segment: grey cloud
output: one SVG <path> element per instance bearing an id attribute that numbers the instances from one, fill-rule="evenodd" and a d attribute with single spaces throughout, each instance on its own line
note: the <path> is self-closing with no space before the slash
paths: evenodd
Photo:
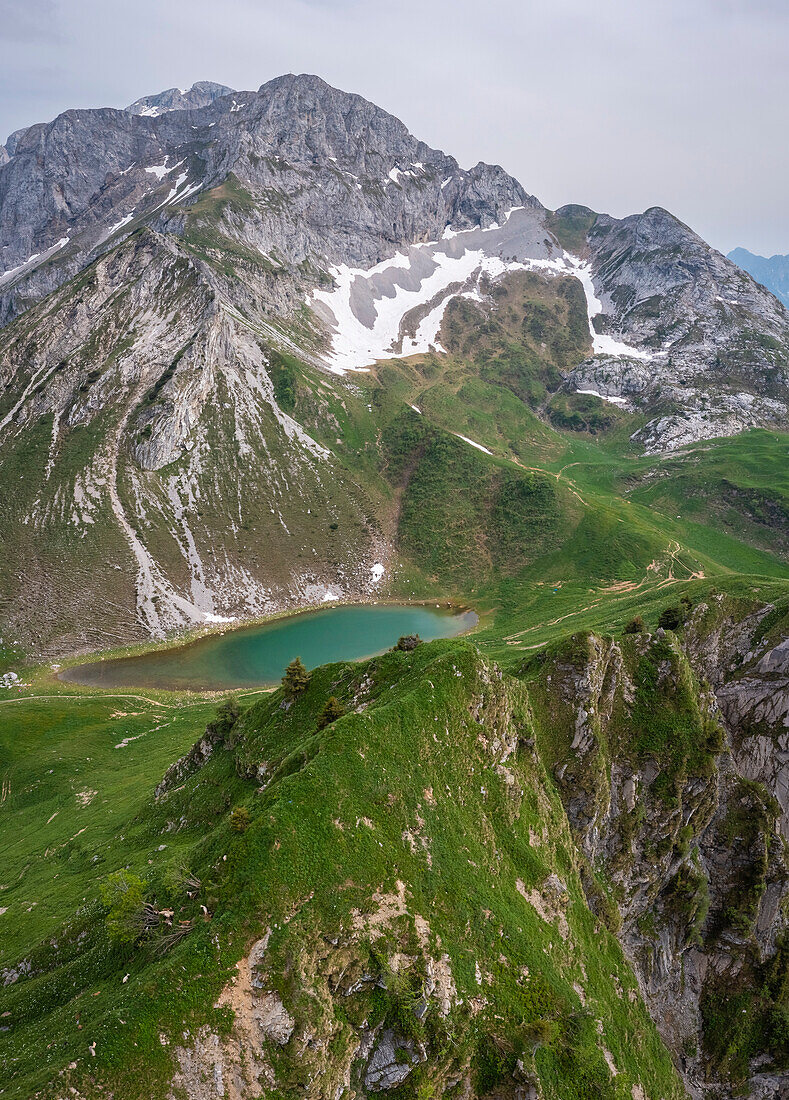
<path id="1" fill-rule="evenodd" d="M 0 43 L 51 43 L 58 40 L 57 14 L 54 0 L 0 0 Z"/>

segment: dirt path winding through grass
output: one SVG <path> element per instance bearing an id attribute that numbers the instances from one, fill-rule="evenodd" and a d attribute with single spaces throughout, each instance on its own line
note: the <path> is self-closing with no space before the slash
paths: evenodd
<path id="1" fill-rule="evenodd" d="M 191 701 L 184 701 L 169 703 L 135 694 L 124 693 L 78 694 L 34 695 L 26 695 L 0 700 L 0 706 L 6 704 L 39 701 L 88 701 L 118 699 L 131 699 L 141 701 L 157 708 L 166 708 L 177 709 L 210 702 L 229 693 L 227 692 L 210 693 L 207 698 L 201 697 Z M 276 689 L 269 687 L 234 693 L 240 698 L 245 698 L 251 695 L 271 692 Z"/>
<path id="2" fill-rule="evenodd" d="M 598 590 L 600 595 L 589 604 L 575 609 L 551 621 L 537 623 L 523 630 L 507 636 L 503 639 L 507 645 L 516 646 L 523 637 L 541 628 L 557 625 L 566 620 L 598 607 L 607 593 L 614 597 L 608 601 L 609 606 L 629 597 L 649 583 L 652 574 L 657 578 L 663 565 L 668 565 L 668 572 L 666 577 L 649 586 L 651 591 L 659 591 L 676 584 L 704 578 L 703 570 L 693 570 L 678 558 L 683 549 L 679 542 L 671 539 L 666 548 L 667 556 L 662 562 L 656 559 L 648 565 L 645 574 L 638 583 L 622 581 Z M 675 566 L 685 569 L 689 575 L 683 578 L 674 576 Z M 517 646 L 523 649 L 539 648 L 539 646 Z"/>

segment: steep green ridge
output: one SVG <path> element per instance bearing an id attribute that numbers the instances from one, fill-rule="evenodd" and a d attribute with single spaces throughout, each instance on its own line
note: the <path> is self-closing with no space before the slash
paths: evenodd
<path id="1" fill-rule="evenodd" d="M 789 1066 L 786 899 L 789 864 L 785 814 L 778 800 L 782 724 L 753 702 L 780 689 L 786 674 L 770 675 L 769 660 L 754 661 L 754 651 L 773 653 L 785 646 L 789 612 L 786 597 L 765 608 L 743 594 L 736 600 L 707 594 L 690 613 L 680 635 L 635 633 L 612 639 L 583 634 L 526 660 L 522 667 L 546 761 L 557 780 L 576 841 L 594 869 L 606 878 L 623 920 L 620 938 L 638 965 L 652 1013 L 691 1076 L 725 1081 L 735 1093 L 746 1089 L 755 1064 L 768 1067 L 780 1081 Z M 682 967 L 661 973 L 660 960 L 673 950 Z M 685 993 L 698 984 L 697 1004 Z M 704 957 L 718 962 L 708 969 Z"/>
<path id="2" fill-rule="evenodd" d="M 166 764 L 191 744 L 216 703 L 109 696 L 2 702 L 4 792 L 3 915 L 15 923 L 3 942 L 4 1079 L 8 1096 L 107 1095 L 129 1097 L 202 1096 L 205 1080 L 233 1080 L 239 1096 L 352 1095 L 514 1097 L 525 1089 L 545 1097 L 680 1097 L 684 1090 L 652 1020 L 690 1080 L 717 1082 L 727 1096 L 746 1084 L 754 1058 L 768 1075 L 789 1066 L 785 907 L 789 852 L 780 832 L 772 758 L 757 751 L 758 739 L 780 739 L 782 729 L 757 708 L 773 692 L 789 611 L 784 585 L 738 581 L 727 596 L 698 580 L 677 606 L 677 631 L 577 633 L 525 655 L 478 637 L 508 658 L 508 672 L 465 640 L 430 643 L 354 665 L 327 665 L 313 672 L 305 691 L 249 696 L 245 713 L 224 705 L 191 750 L 161 778 Z M 118 901 L 118 884 L 129 889 L 129 913 Z M 716 956 L 722 977 L 702 961 Z M 335 721 L 322 718 L 333 697 Z"/>
<path id="3" fill-rule="evenodd" d="M 658 1039 L 615 937 L 585 903 L 567 820 L 535 746 L 535 730 L 526 692 L 462 643 L 434 643 L 357 666 L 327 666 L 314 674 L 306 692 L 284 709 L 281 692 L 257 704 L 232 728 L 217 723 L 200 751 L 171 774 L 147 807 L 110 802 L 102 814 L 125 844 L 103 857 L 100 880 L 120 866 L 144 877 L 149 899 L 192 923 L 186 936 L 164 953 L 169 928 L 131 946 L 112 947 L 95 887 L 64 927 L 24 953 L 31 969 L 3 995 L 13 1026 L 5 1047 L 5 1072 L 17 1078 L 6 1094 L 28 1096 L 58 1068 L 77 1061 L 55 1090 L 72 1080 L 86 1097 L 106 1087 L 125 1097 L 165 1095 L 174 1045 L 209 1047 L 208 1027 L 225 1043 L 224 1071 L 253 1072 L 236 1047 L 231 1014 L 210 1009 L 244 949 L 268 932 L 257 986 L 281 1001 L 293 1035 L 285 1043 L 269 1038 L 255 1054 L 258 1075 L 274 1074 L 266 1096 L 328 1095 L 344 1077 L 364 1033 L 395 1035 L 396 1065 L 414 1065 L 393 1096 L 451 1095 L 454 1080 L 468 1080 L 478 1096 L 534 1080 L 548 1097 L 629 1096 L 633 1085 L 654 1096 L 681 1096 L 682 1088 Z M 316 718 L 331 693 L 352 713 L 319 732 Z M 235 833 L 228 815 L 232 806 L 246 806 L 250 827 Z M 191 898 L 175 884 L 182 864 L 200 884 Z M 180 1061 L 184 1085 L 212 1067 Z M 77 855 L 56 857 L 62 877 L 74 875 Z M 304 1050 L 303 1035 L 331 1034 L 331 1043 Z M 103 794 L 103 784 L 101 760 L 91 776 Z M 71 893 L 59 897 L 65 910 L 75 903 Z M 49 1036 L 46 1057 L 42 1060 L 41 1034 Z M 20 943 L 5 958 L 19 957 Z"/>

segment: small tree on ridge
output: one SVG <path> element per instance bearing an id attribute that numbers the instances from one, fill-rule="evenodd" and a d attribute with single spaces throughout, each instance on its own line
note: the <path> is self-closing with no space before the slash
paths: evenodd
<path id="1" fill-rule="evenodd" d="M 302 662 L 300 657 L 296 657 L 290 662 L 282 679 L 282 683 L 284 687 L 286 696 L 291 699 L 305 690 L 310 681 L 310 674 Z"/>
<path id="2" fill-rule="evenodd" d="M 335 721 L 346 713 L 345 709 L 335 696 L 330 696 L 326 702 L 318 718 L 317 729 L 322 729 Z"/>

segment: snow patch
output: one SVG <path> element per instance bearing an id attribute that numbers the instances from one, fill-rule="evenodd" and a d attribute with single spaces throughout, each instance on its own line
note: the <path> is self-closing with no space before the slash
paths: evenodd
<path id="1" fill-rule="evenodd" d="M 165 176 L 173 171 L 184 163 L 183 159 L 168 169 L 167 164 L 170 156 L 167 156 L 162 165 L 151 166 L 144 169 L 145 172 L 155 175 L 157 179 L 161 181 Z"/>
<path id="2" fill-rule="evenodd" d="M 513 271 L 542 271 L 549 275 L 577 277 L 584 289 L 593 354 L 651 360 L 652 354 L 595 331 L 594 318 L 602 313 L 602 303 L 595 293 L 590 264 L 565 251 L 555 251 L 529 208 L 517 207 L 505 212 L 500 223 L 464 230 L 444 229 L 441 240 L 412 245 L 366 270 L 342 265 L 330 269 L 336 285 L 330 290 L 317 289 L 306 300 L 332 333 L 332 349 L 326 358 L 328 367 L 337 374 L 370 369 L 378 360 L 427 353 L 431 348 L 444 354 L 445 350 L 438 342 L 438 334 L 447 303 L 460 294 L 482 302 L 482 279 L 494 280 Z M 395 183 L 409 173 L 394 167 L 388 177 Z M 428 310 L 417 322 L 419 314 L 409 317 L 414 311 Z"/>
<path id="3" fill-rule="evenodd" d="M 420 172 L 424 172 L 424 166 L 422 162 L 414 162 L 411 169 L 402 170 L 396 167 L 389 171 L 387 178 L 399 186 L 401 177 L 411 178 L 415 178 L 418 173 L 412 169 L 416 169 Z"/>
<path id="4" fill-rule="evenodd" d="M 33 267 L 37 267 L 47 259 L 66 246 L 69 242 L 70 238 L 67 236 L 61 239 L 42 253 L 34 253 L 25 261 L 0 275 L 0 286 L 13 280 L 17 275 Z"/>
<path id="5" fill-rule="evenodd" d="M 191 185 L 179 194 L 179 192 L 188 178 L 188 170 L 179 174 L 172 189 L 167 196 L 155 209 L 160 209 L 177 198 L 177 202 L 182 200 L 199 189 L 201 185 L 199 183 Z"/>
<path id="6" fill-rule="evenodd" d="M 449 294 L 423 318 L 418 327 L 412 343 L 418 347 L 433 347 L 436 351 L 446 354 L 446 349 L 438 342 L 438 335 L 446 308 L 454 294 Z"/>
<path id="7" fill-rule="evenodd" d="M 579 389 L 575 392 L 582 394 L 586 394 L 595 396 L 605 401 L 612 403 L 623 405 L 627 404 L 627 399 L 617 396 L 603 394 L 593 389 Z"/>
<path id="8" fill-rule="evenodd" d="M 375 563 L 370 570 L 373 583 L 378 583 L 385 573 L 385 569 L 383 565 L 379 563 Z"/>
<path id="9" fill-rule="evenodd" d="M 458 438 L 462 440 L 471 446 L 489 455 L 493 455 L 491 451 L 482 445 L 459 433 L 453 433 Z"/>
<path id="10" fill-rule="evenodd" d="M 583 262 L 577 257 L 567 253 L 566 256 L 570 269 L 568 273 L 579 279 L 583 286 L 586 298 L 590 333 L 593 340 L 593 353 L 614 356 L 624 356 L 648 361 L 652 358 L 652 354 L 633 347 L 604 334 L 597 334 L 593 322 L 594 317 L 602 313 L 602 303 L 595 293 L 592 278 L 591 265 Z"/>
<path id="11" fill-rule="evenodd" d="M 425 305 L 453 284 L 464 284 L 473 274 L 486 272 L 493 276 L 508 268 L 498 258 L 485 256 L 481 250 L 466 250 L 458 257 L 439 251 L 424 257 L 427 263 L 422 266 L 433 270 L 416 277 L 408 257 L 400 254 L 368 271 L 341 266 L 332 270 L 337 286 L 333 291 L 314 291 L 311 303 L 321 303 L 327 308 L 320 312 L 335 330 L 329 364 L 334 373 L 367 369 L 380 359 L 402 357 L 426 352 L 436 344 L 437 334 L 450 294 L 421 321 L 414 336 L 404 340 L 404 346 L 398 351 L 401 323 L 406 314 L 417 307 Z M 368 280 L 376 274 L 386 275 L 387 286 L 380 297 L 374 297 Z M 375 314 L 371 324 L 367 324 L 358 314 L 357 296 Z M 398 279 L 397 268 L 406 268 L 403 279 Z M 408 288 L 415 283 L 416 289 Z"/>
<path id="12" fill-rule="evenodd" d="M 109 228 L 106 235 L 109 237 L 120 230 L 132 220 L 134 216 L 134 209 L 132 211 Z"/>

